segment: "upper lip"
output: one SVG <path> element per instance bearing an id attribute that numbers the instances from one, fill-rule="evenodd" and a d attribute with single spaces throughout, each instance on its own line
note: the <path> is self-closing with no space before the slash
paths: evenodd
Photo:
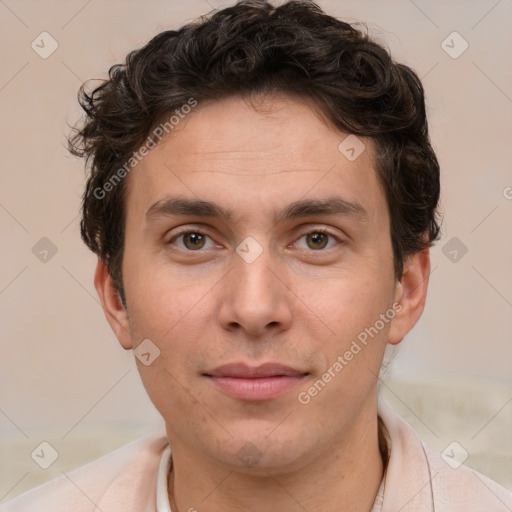
<path id="1" fill-rule="evenodd" d="M 244 363 L 231 363 L 217 367 L 212 370 L 205 373 L 205 375 L 215 377 L 249 378 L 259 378 L 283 376 L 304 376 L 306 373 L 289 366 L 277 363 L 267 363 L 257 366 L 250 366 Z"/>

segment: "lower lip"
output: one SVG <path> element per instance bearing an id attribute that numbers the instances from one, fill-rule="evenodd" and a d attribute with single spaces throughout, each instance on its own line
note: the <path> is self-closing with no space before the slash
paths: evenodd
<path id="1" fill-rule="evenodd" d="M 305 375 L 298 375 L 296 376 L 279 376 L 259 378 L 245 378 L 223 377 L 210 377 L 211 381 L 224 393 L 234 398 L 250 401 L 262 401 L 271 399 L 291 389 L 304 379 Z"/>

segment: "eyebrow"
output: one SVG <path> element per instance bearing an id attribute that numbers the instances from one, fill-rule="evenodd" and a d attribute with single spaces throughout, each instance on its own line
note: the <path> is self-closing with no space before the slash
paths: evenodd
<path id="1" fill-rule="evenodd" d="M 349 201 L 337 196 L 319 200 L 312 199 L 296 201 L 275 214 L 273 221 L 277 224 L 286 221 L 306 217 L 324 215 L 342 215 L 368 222 L 369 218 L 367 211 L 360 203 Z M 167 197 L 153 204 L 146 213 L 146 219 L 151 220 L 161 216 L 192 216 L 214 218 L 224 221 L 229 221 L 234 217 L 232 212 L 213 202 L 197 199 Z"/>

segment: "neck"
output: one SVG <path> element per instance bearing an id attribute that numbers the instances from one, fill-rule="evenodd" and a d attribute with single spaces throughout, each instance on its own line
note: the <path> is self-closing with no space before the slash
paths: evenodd
<path id="1" fill-rule="evenodd" d="M 342 439 L 317 452 L 295 470 L 286 472 L 271 470 L 256 475 L 218 465 L 191 451 L 183 449 L 179 442 L 173 450 L 173 466 L 169 480 L 169 492 L 172 512 L 200 512 L 205 509 L 211 512 L 223 512 L 273 510 L 284 512 L 303 512 L 309 510 L 360 512 L 370 512 L 382 479 L 384 468 L 379 441 L 378 418 L 374 408 L 373 414 L 369 416 L 363 412 Z"/>

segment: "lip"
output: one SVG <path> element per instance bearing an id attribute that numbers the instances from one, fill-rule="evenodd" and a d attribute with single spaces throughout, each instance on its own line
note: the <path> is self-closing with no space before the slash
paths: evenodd
<path id="1" fill-rule="evenodd" d="M 249 401 L 262 401 L 271 399 L 280 395 L 294 387 L 309 374 L 288 366 L 277 363 L 266 363 L 259 366 L 249 366 L 243 363 L 233 363 L 218 367 L 203 374 L 212 382 L 215 387 L 225 394 L 237 399 Z"/>

